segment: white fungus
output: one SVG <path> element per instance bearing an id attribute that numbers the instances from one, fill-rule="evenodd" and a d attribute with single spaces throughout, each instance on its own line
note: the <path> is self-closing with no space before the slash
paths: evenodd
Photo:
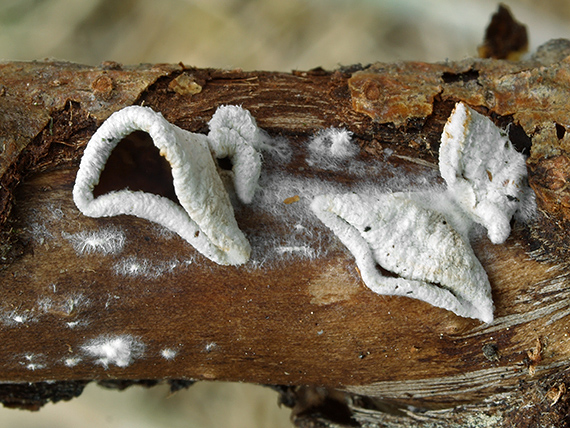
<path id="1" fill-rule="evenodd" d="M 342 161 L 347 160 L 353 157 L 358 153 L 359 149 L 357 145 L 353 144 L 352 139 L 352 133 L 345 129 L 341 129 L 330 127 L 319 132 L 308 142 L 308 148 L 310 156 L 307 159 L 307 163 L 312 166 L 316 166 L 325 169 L 336 170 L 342 166 Z"/>
<path id="2" fill-rule="evenodd" d="M 151 275 L 152 269 L 150 261 L 143 259 L 138 258 L 134 256 L 130 256 L 126 258 L 119 261 L 114 265 L 114 269 L 117 274 L 122 276 L 139 277 L 141 276 L 146 277 L 155 276 Z"/>
<path id="3" fill-rule="evenodd" d="M 305 258 L 314 259 L 316 251 L 314 249 L 304 245 L 299 246 L 280 246 L 276 247 L 276 251 L 281 254 L 296 254 L 304 256 Z"/>
<path id="4" fill-rule="evenodd" d="M 28 318 L 28 316 L 24 314 L 16 314 L 14 313 L 10 315 L 10 319 L 14 321 L 15 323 L 19 323 L 20 324 L 25 322 Z"/>
<path id="5" fill-rule="evenodd" d="M 46 241 L 54 238 L 54 236 L 45 224 L 41 223 L 33 222 L 35 223 L 31 223 L 28 229 L 32 237 L 32 239 L 40 245 L 43 245 Z"/>
<path id="6" fill-rule="evenodd" d="M 169 348 L 165 348 L 160 351 L 161 356 L 165 359 L 168 360 L 173 360 L 176 356 L 178 352 L 177 350 Z"/>
<path id="7" fill-rule="evenodd" d="M 80 320 L 65 322 L 65 326 L 70 329 L 75 329 L 77 328 L 89 326 L 91 322 L 89 320 L 85 319 L 82 319 Z"/>
<path id="8" fill-rule="evenodd" d="M 232 162 L 233 179 L 235 190 L 240 200 L 244 203 L 251 203 L 258 185 L 261 169 L 261 157 L 258 151 L 262 140 L 261 131 L 258 127 L 255 120 L 248 111 L 237 106 L 221 106 L 215 113 L 209 123 L 210 131 L 208 138 L 209 145 L 217 158 L 223 158 L 228 157 Z"/>
<path id="9" fill-rule="evenodd" d="M 429 179 L 436 179 L 436 173 L 430 169 L 420 169 L 411 173 L 397 168 L 381 160 L 368 162 L 354 156 L 348 160 L 347 169 L 342 169 L 342 176 L 345 180 L 336 180 L 335 174 L 319 175 L 322 163 L 308 170 L 317 173 L 300 177 L 289 172 L 291 165 L 281 165 L 279 158 L 274 165 L 275 158 L 268 160 L 269 167 L 263 169 L 260 181 L 261 189 L 257 192 L 251 207 L 257 212 L 265 212 L 275 220 L 275 224 L 268 225 L 258 224 L 246 231 L 252 246 L 252 256 L 248 268 L 255 269 L 294 259 L 312 260 L 326 256 L 330 250 L 339 246 L 338 240 L 328 232 L 311 212 L 310 203 L 317 195 L 331 193 L 342 193 L 354 190 L 365 193 L 374 188 L 388 189 L 395 188 L 404 190 L 412 186 L 429 186 Z M 294 203 L 285 203 L 295 195 L 299 196 Z"/>
<path id="10" fill-rule="evenodd" d="M 441 214 L 422 206 L 405 193 L 362 195 L 357 194 L 325 195 L 315 198 L 312 206 L 319 219 L 333 231 L 354 256 L 364 282 L 374 292 L 384 295 L 396 295 L 415 298 L 452 311 L 460 316 L 478 318 L 489 323 L 492 319 L 493 308 L 490 286 L 485 272 L 469 245 Z M 375 263 L 400 276 L 396 278 L 382 276 Z"/>
<path id="11" fill-rule="evenodd" d="M 73 191 L 74 202 L 83 214 L 92 217 L 114 216 L 122 214 L 133 215 L 155 222 L 177 233 L 208 258 L 221 265 L 237 265 L 245 263 L 249 258 L 251 249 L 247 240 L 237 225 L 229 196 L 219 175 L 211 151 L 221 157 L 228 156 L 233 162 L 233 180 L 237 195 L 245 203 L 250 202 L 256 189 L 261 167 L 261 158 L 255 148 L 262 145 L 255 121 L 247 110 L 233 106 L 223 106 L 218 109 L 210 122 L 210 135 L 195 134 L 184 130 L 166 121 L 161 114 L 145 107 L 130 106 L 112 114 L 101 126 L 90 140 L 83 155 Z M 112 151 L 122 139 L 139 130 L 149 134 L 155 145 L 170 164 L 172 171 L 174 189 L 180 205 L 165 197 L 141 191 L 120 190 L 94 197 L 93 191 Z"/>
<path id="12" fill-rule="evenodd" d="M 458 102 L 444 129 L 440 153 L 440 171 L 447 184 L 446 191 L 382 193 L 377 192 L 333 194 L 317 195 L 311 206 L 317 217 L 335 233 L 354 256 L 365 284 L 379 294 L 410 296 L 449 310 L 461 316 L 476 318 L 488 323 L 493 321 L 493 306 L 490 286 L 486 273 L 470 247 L 468 233 L 474 221 L 487 227 L 489 239 L 494 243 L 503 243 L 510 233 L 510 219 L 517 210 L 531 211 L 534 201 L 527 181 L 525 157 L 515 151 L 505 135 L 488 119 L 463 104 Z M 375 264 L 400 276 L 396 278 L 383 276 Z"/>
<path id="13" fill-rule="evenodd" d="M 161 261 L 146 259 L 134 256 L 129 256 L 119 260 L 114 264 L 113 268 L 116 274 L 120 276 L 133 277 L 141 277 L 149 279 L 153 279 L 158 278 L 166 274 L 173 273 L 175 270 L 188 268 L 193 262 L 192 260 L 179 261 L 178 259 L 174 259 Z"/>
<path id="14" fill-rule="evenodd" d="M 113 227 L 107 228 L 95 231 L 83 231 L 72 234 L 70 234 L 63 232 L 62 236 L 69 241 L 70 241 L 77 254 L 86 254 L 99 253 L 103 255 L 115 254 L 119 254 L 123 249 L 126 239 L 124 232 Z"/>
<path id="15" fill-rule="evenodd" d="M 25 325 L 29 323 L 38 321 L 37 315 L 34 310 L 6 309 L 0 313 L 0 319 L 4 325 L 12 327 L 21 326 Z"/>
<path id="16" fill-rule="evenodd" d="M 205 345 L 204 350 L 207 353 L 209 353 L 217 349 L 218 347 L 217 343 L 213 342 L 210 342 Z"/>
<path id="17" fill-rule="evenodd" d="M 30 353 L 24 355 L 22 361 L 20 361 L 20 365 L 24 366 L 27 369 L 33 371 L 46 368 L 45 359 L 44 354 L 36 354 Z"/>
<path id="18" fill-rule="evenodd" d="M 64 365 L 71 368 L 74 367 L 82 361 L 81 357 L 73 356 L 71 357 L 65 358 L 63 361 Z"/>
<path id="19" fill-rule="evenodd" d="M 510 221 L 514 213 L 519 209 L 528 210 L 528 205 L 534 205 L 533 193 L 528 186 L 525 157 L 514 149 L 505 132 L 495 126 L 491 120 L 462 103 L 457 103 L 443 130 L 439 154 L 439 165 L 441 174 L 448 186 L 448 194 L 473 220 L 487 228 L 489 239 L 496 244 L 505 242 L 511 232 Z"/>
<path id="20" fill-rule="evenodd" d="M 82 351 L 88 356 L 92 358 L 96 364 L 102 365 L 106 369 L 111 365 L 115 365 L 122 368 L 129 366 L 134 360 L 143 356 L 145 348 L 145 345 L 138 339 L 130 335 L 124 335 L 110 336 L 104 335 L 89 341 L 81 347 Z"/>

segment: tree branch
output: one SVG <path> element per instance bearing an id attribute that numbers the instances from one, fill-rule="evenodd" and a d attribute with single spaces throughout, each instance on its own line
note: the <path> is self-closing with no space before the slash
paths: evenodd
<path id="1" fill-rule="evenodd" d="M 567 43 L 547 45 L 527 63 L 475 59 L 443 64 L 403 63 L 289 73 L 249 72 L 189 68 L 182 65 L 125 67 L 111 63 L 96 68 L 53 62 L 5 63 L 0 66 L 1 95 L 0 220 L 2 225 L 0 331 L 1 383 L 147 379 L 226 380 L 290 386 L 282 394 L 294 394 L 298 403 L 307 391 L 294 386 L 309 385 L 351 392 L 327 392 L 309 406 L 298 405 L 299 420 L 328 399 L 344 401 L 354 421 L 380 417 L 379 396 L 401 417 L 407 405 L 428 409 L 463 405 L 463 416 L 485 408 L 513 421 L 506 408 L 488 404 L 495 396 L 512 406 L 525 397 L 556 415 L 564 415 L 565 399 L 550 405 L 548 391 L 566 382 L 570 349 L 567 331 L 570 298 L 567 273 L 569 204 L 568 199 L 570 110 L 567 106 L 570 67 L 565 59 Z M 509 240 L 496 246 L 480 235 L 471 243 L 492 284 L 496 320 L 488 326 L 416 300 L 375 294 L 362 284 L 351 254 L 307 212 L 313 185 L 331 182 L 349 185 L 359 179 L 413 189 L 442 182 L 437 173 L 437 152 L 443 127 L 456 101 L 463 101 L 509 129 L 514 146 L 528 153 L 529 181 L 537 197 L 539 212 L 531 223 L 515 223 Z M 272 138 L 285 138 L 293 153 L 288 161 L 266 154 L 262 195 L 285 199 L 299 195 L 299 202 L 275 204 L 271 210 L 237 204 L 236 219 L 254 247 L 252 262 L 240 267 L 219 266 L 200 255 L 184 241 L 147 221 L 127 216 L 94 219 L 83 216 L 74 205 L 71 192 L 84 146 L 100 124 L 114 111 L 133 104 L 149 106 L 183 129 L 204 134 L 215 108 L 224 104 L 243 105 Z M 332 170 L 310 165 L 307 141 L 319 131 L 330 126 L 349 129 L 361 149 L 355 161 Z M 127 365 L 104 364 L 88 351 L 100 339 L 126 341 L 133 351 Z M 90 233 L 120 233 L 126 243 L 119 252 L 81 249 Z"/>

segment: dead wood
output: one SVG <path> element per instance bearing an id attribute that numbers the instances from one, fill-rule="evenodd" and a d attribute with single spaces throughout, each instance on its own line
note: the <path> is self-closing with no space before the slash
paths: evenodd
<path id="1" fill-rule="evenodd" d="M 24 383 L 55 381 L 53 399 L 71 398 L 70 383 L 94 380 L 226 380 L 280 385 L 284 402 L 294 407 L 298 426 L 445 426 L 478 419 L 481 426 L 535 426 L 530 421 L 566 426 L 568 384 L 570 291 L 568 276 L 570 140 L 568 41 L 553 41 L 526 62 L 472 59 L 459 62 L 430 64 L 412 62 L 287 73 L 200 69 L 176 65 L 126 67 L 112 63 L 96 67 L 50 62 L 0 64 L 0 222 L 2 226 L 0 330 L 0 382 L 4 383 L 0 398 L 6 404 L 38 405 L 51 397 L 20 389 Z M 516 223 L 506 244 L 494 245 L 481 235 L 472 244 L 491 281 L 496 320 L 488 326 L 410 298 L 377 296 L 362 284 L 351 255 L 330 234 L 317 258 L 285 257 L 237 267 L 220 267 L 198 254 L 186 242 L 143 220 L 125 216 L 95 219 L 82 216 L 73 203 L 71 191 L 83 149 L 99 125 L 114 111 L 133 104 L 149 106 L 183 129 L 204 133 L 215 108 L 224 104 L 242 104 L 271 136 L 287 138 L 294 156 L 285 164 L 267 156 L 263 168 L 300 180 L 324 178 L 346 183 L 353 179 L 349 166 L 333 172 L 307 166 L 307 140 L 318 131 L 331 126 L 348 128 L 360 148 L 359 163 L 387 166 L 381 171 L 369 168 L 371 179 L 390 180 L 389 167 L 403 170 L 414 177 L 434 177 L 441 131 L 456 101 L 463 101 L 506 128 L 518 149 L 528 154 L 529 181 L 537 196 L 538 214 L 531 223 Z M 139 357 L 124 367 L 98 364 L 81 352 L 88 340 L 126 335 L 145 343 Z M 261 242 L 269 231 L 284 242 L 295 232 L 294 225 L 283 223 L 277 214 L 239 205 L 235 215 L 243 231 Z M 113 227 L 124 231 L 127 243 L 120 254 L 86 253 L 74 248 L 72 236 Z M 131 276 L 117 268 L 132 263 Z M 164 358 L 166 348 L 177 352 L 173 359 Z"/>

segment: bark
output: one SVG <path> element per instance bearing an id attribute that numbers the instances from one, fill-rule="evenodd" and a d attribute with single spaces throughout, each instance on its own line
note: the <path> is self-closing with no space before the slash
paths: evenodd
<path id="1" fill-rule="evenodd" d="M 570 110 L 566 102 L 570 87 L 569 43 L 555 40 L 526 62 L 475 59 L 435 64 L 409 62 L 290 73 L 253 72 L 188 68 L 182 64 L 127 67 L 112 63 L 96 67 L 50 62 L 0 64 L 0 223 L 2 227 L 0 329 L 0 397 L 5 404 L 36 407 L 47 401 L 76 396 L 86 381 L 156 381 L 231 380 L 280 386 L 284 403 L 293 407 L 298 426 L 511 426 L 568 425 L 565 386 L 568 382 L 570 291 L 568 276 L 570 144 Z M 496 319 L 489 326 L 409 298 L 377 296 L 362 284 L 352 257 L 330 233 L 310 225 L 301 240 L 320 239 L 316 258 L 255 256 L 257 262 L 238 267 L 221 267 L 200 256 L 184 241 L 143 220 L 127 216 L 93 219 L 80 215 L 70 194 L 84 147 L 101 122 L 113 112 L 131 104 L 148 105 L 185 130 L 206 133 L 208 121 L 219 104 L 241 104 L 272 137 L 285 137 L 294 151 L 286 163 L 267 155 L 263 169 L 282 174 L 284 180 L 330 180 L 349 184 L 355 179 L 350 163 L 333 172 L 309 166 L 306 140 L 330 126 L 348 128 L 359 146 L 358 165 L 368 165 L 369 180 L 395 180 L 393 170 L 406 171 L 409 181 L 419 186 L 423 178 L 437 184 L 437 155 L 442 128 L 456 101 L 463 101 L 508 129 L 514 145 L 530 154 L 527 164 L 539 211 L 530 223 L 513 223 L 513 233 L 504 245 L 492 245 L 483 235 L 474 238 L 473 246 L 491 281 Z M 296 226 L 284 222 L 280 211 L 265 212 L 239 205 L 235 214 L 241 229 L 265 248 L 288 242 Z M 92 339 L 130 337 L 140 346 L 127 366 L 103 365 L 84 352 Z M 73 246 L 75 235 L 110 228 L 123 231 L 127 240 L 122 252 L 114 254 L 88 253 Z M 302 186 L 298 188 L 299 204 L 308 202 Z M 117 187 L 124 186 L 118 175 L 110 175 Z M 176 351 L 176 357 L 167 360 L 164 350 Z M 159 191 L 168 192 L 167 183 L 159 182 Z"/>

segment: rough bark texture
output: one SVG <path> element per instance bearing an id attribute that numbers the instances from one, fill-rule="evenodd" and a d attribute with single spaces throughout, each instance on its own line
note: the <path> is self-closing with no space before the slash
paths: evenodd
<path id="1" fill-rule="evenodd" d="M 0 398 L 5 404 L 36 407 L 48 400 L 68 399 L 79 393 L 86 380 L 177 380 L 228 380 L 280 385 L 284 403 L 293 407 L 297 426 L 428 426 L 568 426 L 567 384 L 570 352 L 570 286 L 567 272 L 570 211 L 570 109 L 567 104 L 570 87 L 569 42 L 555 40 L 526 62 L 471 59 L 455 63 L 403 63 L 291 73 L 224 71 L 172 65 L 125 67 L 111 63 L 96 67 L 50 62 L 0 64 L 0 223 L 2 227 L 0 329 Z M 391 168 L 406 172 L 418 182 L 423 177 L 436 183 L 438 139 L 456 101 L 463 101 L 508 129 L 515 146 L 530 155 L 527 164 L 539 211 L 529 224 L 514 223 L 511 236 L 504 245 L 492 245 L 483 235 L 471 242 L 491 281 L 496 320 L 488 326 L 410 298 L 377 296 L 362 284 L 352 257 L 332 235 L 310 225 L 303 240 L 319 234 L 326 249 L 314 259 L 290 256 L 237 267 L 221 267 L 200 256 L 184 241 L 143 220 L 127 216 L 93 219 L 80 215 L 70 194 L 84 146 L 99 125 L 114 111 L 131 104 L 148 105 L 182 128 L 207 133 L 207 122 L 219 104 L 237 104 L 249 109 L 261 127 L 274 137 L 285 137 L 293 149 L 293 157 L 285 163 L 267 157 L 264 168 L 298 180 L 323 179 L 351 183 L 350 166 L 333 172 L 309 167 L 306 141 L 318 131 L 331 126 L 349 128 L 360 147 L 359 162 L 370 165 L 370 179 L 389 180 Z M 129 335 L 143 344 L 130 365 L 106 367 L 84 353 L 89 340 Z M 282 222 L 278 212 L 261 212 L 245 205 L 236 207 L 236 219 L 247 236 L 262 240 L 267 232 L 284 239 L 296 231 Z M 110 228 L 124 231 L 127 243 L 120 254 L 85 253 L 73 246 L 73 235 Z M 175 359 L 164 359 L 165 348 L 177 351 Z M 379 171 L 372 167 L 379 160 L 386 167 Z"/>

